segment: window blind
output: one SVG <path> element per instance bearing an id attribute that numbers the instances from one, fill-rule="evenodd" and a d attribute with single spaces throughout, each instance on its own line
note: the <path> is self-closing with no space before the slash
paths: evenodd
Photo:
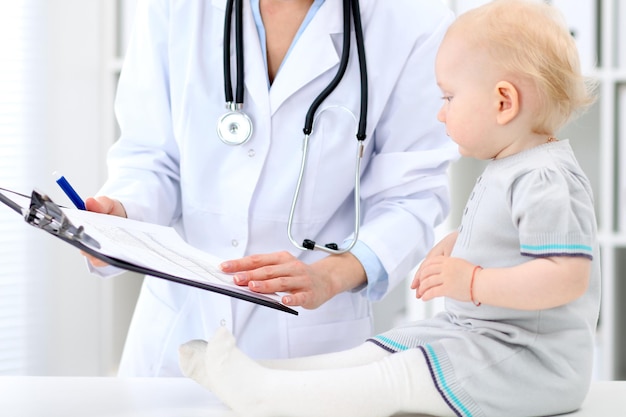
<path id="1" fill-rule="evenodd" d="M 42 112 L 41 85 L 44 79 L 40 74 L 43 57 L 39 28 L 42 24 L 40 0 L 12 0 L 0 2 L 0 186 L 25 193 L 30 193 L 32 187 L 33 169 L 39 166 L 42 160 L 38 149 L 42 146 L 39 132 Z M 28 255 L 36 243 L 31 239 L 31 235 L 17 214 L 3 205 L 0 209 L 0 375 L 27 373 L 32 359 L 29 354 L 29 340 L 33 335 L 35 322 L 33 287 L 36 259 Z"/>

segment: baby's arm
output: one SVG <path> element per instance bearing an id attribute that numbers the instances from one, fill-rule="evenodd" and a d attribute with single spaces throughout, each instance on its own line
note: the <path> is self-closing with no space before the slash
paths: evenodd
<path id="1" fill-rule="evenodd" d="M 496 268 L 477 271 L 473 289 L 475 300 L 493 305 L 511 308 L 531 310 L 546 309 L 566 304 L 582 296 L 587 289 L 590 275 L 591 262 L 588 258 L 569 256 L 557 256 L 559 257 L 540 258 L 509 268 Z"/>
<path id="2" fill-rule="evenodd" d="M 591 262 L 588 258 L 571 256 L 555 256 L 557 257 L 537 258 L 513 267 L 476 269 L 472 290 L 474 301 L 495 306 L 527 310 L 547 309 L 566 304 L 580 297 L 587 289 L 590 274 Z M 417 272 L 414 281 L 417 297 L 426 301 L 436 297 L 446 296 L 463 301 L 471 301 L 470 292 L 471 280 L 475 265 L 458 258 L 438 256 L 425 260 Z"/>

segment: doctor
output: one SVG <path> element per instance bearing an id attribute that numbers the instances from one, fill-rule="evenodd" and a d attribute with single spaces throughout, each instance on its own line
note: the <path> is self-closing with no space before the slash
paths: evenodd
<path id="1" fill-rule="evenodd" d="M 233 12 L 229 59 L 230 77 L 224 66 L 224 31 L 227 0 L 138 0 L 134 29 L 119 83 L 115 108 L 122 135 L 108 153 L 109 178 L 97 196 L 86 200 L 87 209 L 177 227 L 188 243 L 224 259 L 223 270 L 233 273 L 235 282 L 259 292 L 284 292 L 284 303 L 299 310 L 297 316 L 155 278 L 145 279 L 126 342 L 119 374 L 137 376 L 180 376 L 177 347 L 191 339 L 206 339 L 224 325 L 237 337 L 241 349 L 254 358 L 285 358 L 341 350 L 356 346 L 372 335 L 371 302 L 381 299 L 419 262 L 433 242 L 433 228 L 446 217 L 449 203 L 446 168 L 457 152 L 435 117 L 441 101 L 433 74 L 435 52 L 453 15 L 437 0 L 360 0 L 360 10 L 369 85 L 366 137 L 360 171 L 360 230 L 356 244 L 348 252 L 338 255 L 296 248 L 287 237 L 290 209 L 300 170 L 305 117 L 312 103 L 337 75 L 342 55 L 343 25 L 342 0 L 243 0 L 240 50 L 236 38 L 237 11 Z M 353 34 L 345 75 L 317 110 L 298 202 L 290 226 L 294 236 L 345 246 L 351 242 L 355 223 L 355 137 L 361 113 L 359 57 Z M 235 107 L 250 119 L 250 137 L 242 144 L 224 143 L 217 131 L 217 123 L 226 114 L 224 81 L 243 91 L 243 104 Z M 237 76 L 237 51 L 245 58 L 243 80 Z M 96 264 L 100 273 L 107 274 L 108 267 Z"/>

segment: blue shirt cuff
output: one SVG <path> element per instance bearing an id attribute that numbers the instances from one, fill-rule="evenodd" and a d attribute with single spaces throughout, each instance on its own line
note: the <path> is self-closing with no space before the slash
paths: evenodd
<path id="1" fill-rule="evenodd" d="M 360 262 L 364 268 L 366 275 L 367 283 L 364 284 L 354 289 L 353 292 L 363 291 L 363 295 L 369 300 L 374 301 L 380 300 L 385 294 L 388 288 L 388 274 L 377 256 L 364 242 L 357 241 L 355 245 L 350 251 Z"/>

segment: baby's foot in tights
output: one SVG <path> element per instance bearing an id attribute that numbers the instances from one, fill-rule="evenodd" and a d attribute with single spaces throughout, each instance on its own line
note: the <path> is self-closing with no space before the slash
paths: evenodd
<path id="1" fill-rule="evenodd" d="M 220 328 L 208 343 L 200 341 L 192 341 L 180 346 L 180 363 L 183 374 L 191 378 L 214 393 L 217 397 L 234 410 L 244 416 L 264 416 L 263 393 L 269 381 L 265 378 L 267 371 L 240 351 L 236 346 L 235 340 L 231 333 L 224 328 Z"/>
<path id="2" fill-rule="evenodd" d="M 194 380 L 205 387 L 211 389 L 208 376 L 207 369 L 204 362 L 206 354 L 207 342 L 203 340 L 193 340 L 184 344 L 179 347 L 179 362 L 182 374 Z"/>

